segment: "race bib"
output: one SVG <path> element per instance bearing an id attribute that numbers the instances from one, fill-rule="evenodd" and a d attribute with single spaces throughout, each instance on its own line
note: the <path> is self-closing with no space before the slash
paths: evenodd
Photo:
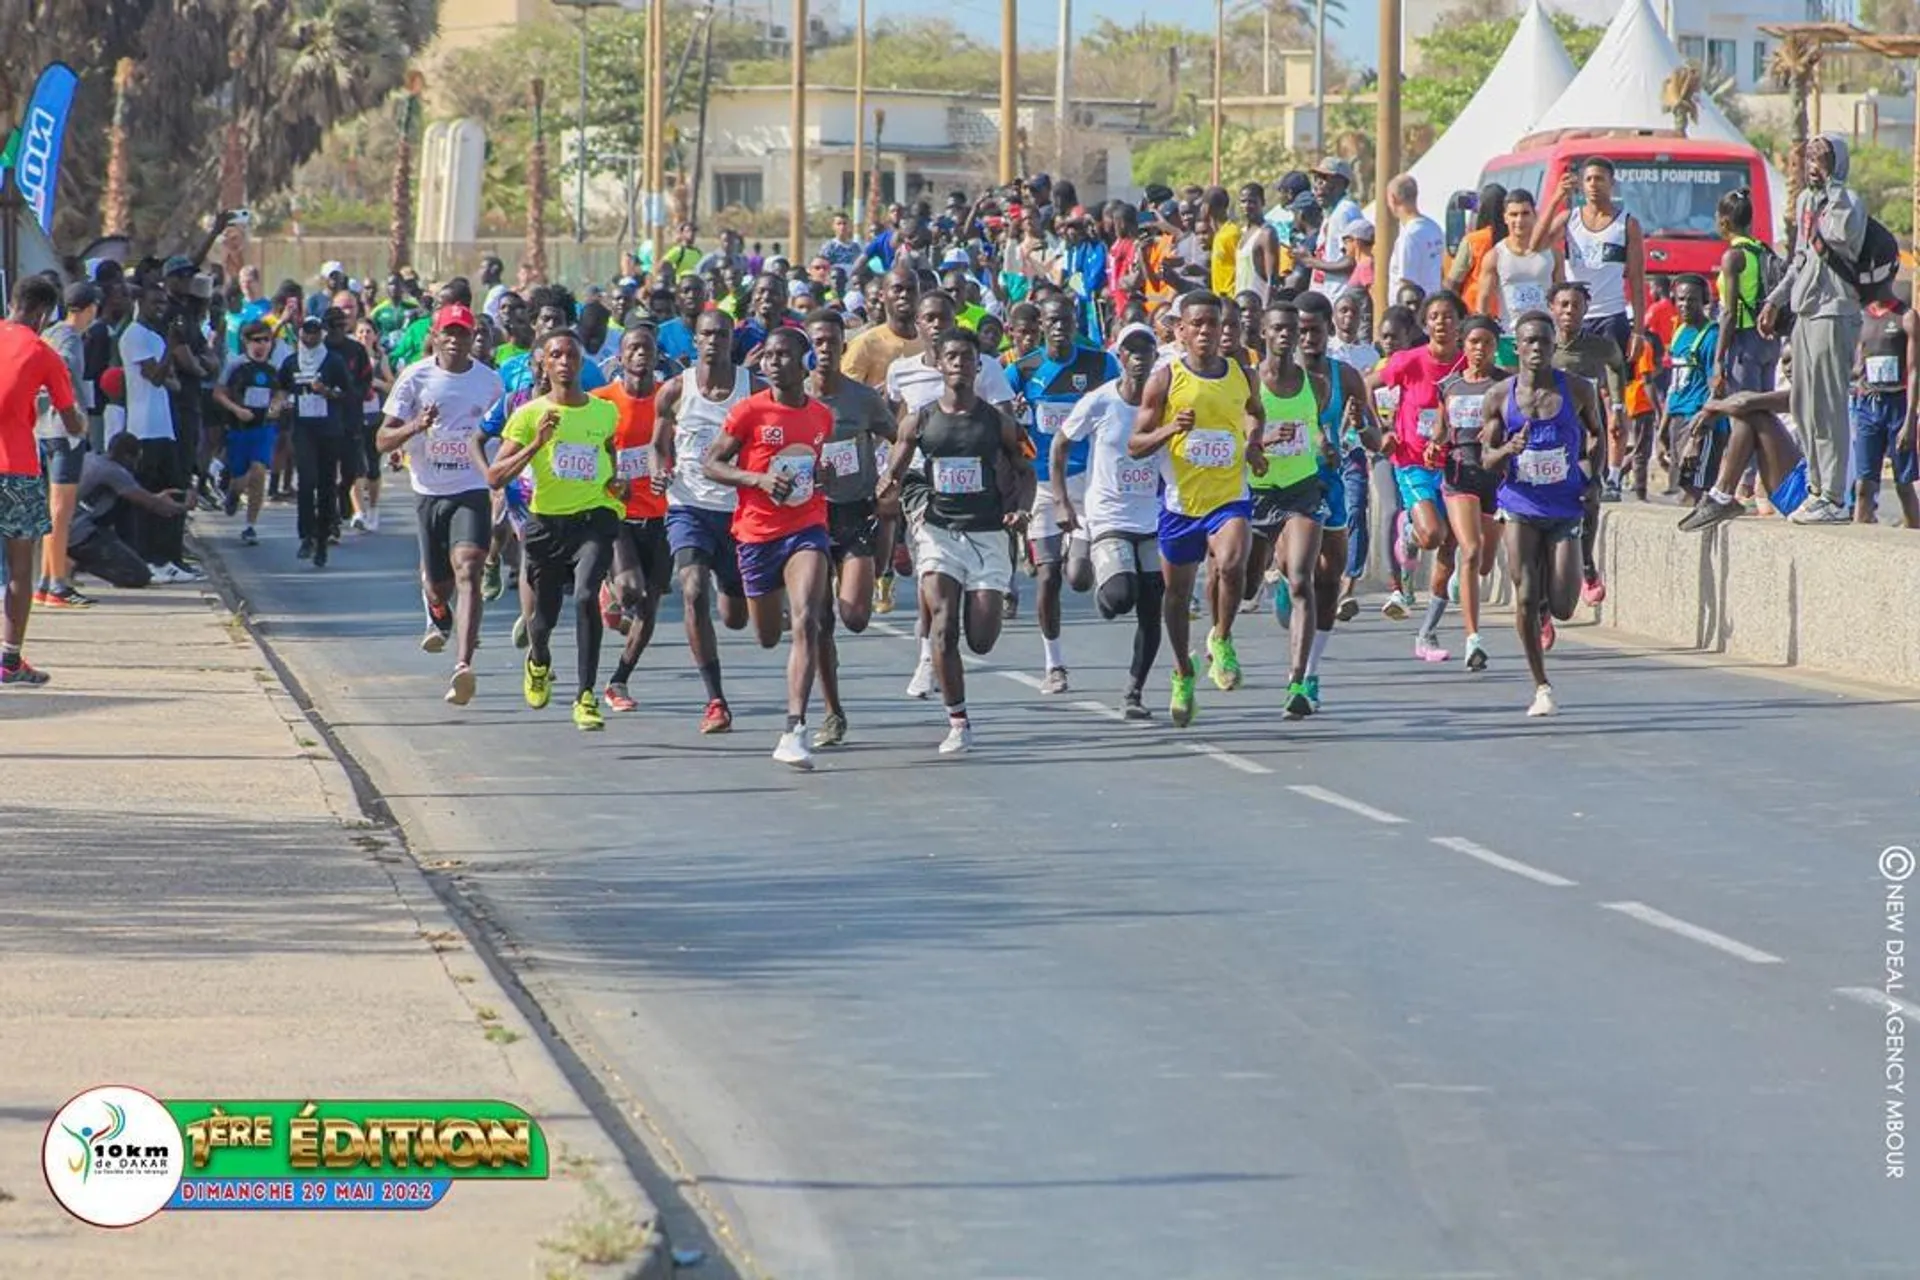
<path id="1" fill-rule="evenodd" d="M 1153 462 L 1122 459 L 1116 465 L 1117 488 L 1122 496 L 1152 496 L 1158 492 L 1159 468 Z"/>
<path id="2" fill-rule="evenodd" d="M 1527 449 L 1516 458 L 1516 475 L 1522 484 L 1542 486 L 1561 483 L 1568 478 L 1568 465 L 1566 451 L 1561 448 L 1547 449 Z"/>
<path id="3" fill-rule="evenodd" d="M 932 486 L 937 493 L 953 495 L 976 494 L 984 491 L 984 471 L 981 458 L 936 458 L 932 460 Z"/>
<path id="4" fill-rule="evenodd" d="M 1456 437 L 1477 437 L 1483 424 L 1484 398 L 1476 396 L 1463 395 L 1449 398 L 1447 406 Z"/>
<path id="5" fill-rule="evenodd" d="M 1383 417 L 1390 418 L 1397 413 L 1401 395 L 1401 387 L 1379 387 L 1372 393 L 1376 412 Z"/>
<path id="6" fill-rule="evenodd" d="M 883 440 L 876 440 L 874 444 L 875 466 L 878 473 L 884 474 L 890 465 L 891 459 L 891 445 Z"/>
<path id="7" fill-rule="evenodd" d="M 802 505 L 814 495 L 816 458 L 810 453 L 795 453 L 774 456 L 770 461 L 769 474 L 788 478 L 793 486 L 784 505 L 793 506 Z"/>
<path id="8" fill-rule="evenodd" d="M 1217 430 L 1194 430 L 1188 433 L 1183 452 L 1185 460 L 1196 468 L 1225 469 L 1236 465 L 1240 457 L 1237 439 L 1233 433 Z"/>
<path id="9" fill-rule="evenodd" d="M 274 390 L 270 387 L 258 386 L 245 388 L 243 400 L 244 408 L 260 410 L 270 406 Z"/>
<path id="10" fill-rule="evenodd" d="M 454 432 L 433 431 L 428 433 L 426 443 L 427 458 L 435 467 L 447 469 L 461 469 L 471 464 L 473 459 L 470 440 Z"/>
<path id="11" fill-rule="evenodd" d="M 1441 416 L 1437 407 L 1418 410 L 1416 422 L 1418 435 L 1425 440 L 1438 440 L 1441 435 Z"/>
<path id="12" fill-rule="evenodd" d="M 1527 311 L 1544 309 L 1546 303 L 1545 292 L 1541 285 L 1531 283 L 1516 283 L 1506 287 L 1506 298 L 1509 314 L 1509 321 Z"/>
<path id="13" fill-rule="evenodd" d="M 557 443 L 551 444 L 550 469 L 556 479 L 592 482 L 598 476 L 598 464 L 601 450 L 592 444 Z"/>
<path id="14" fill-rule="evenodd" d="M 645 445 L 619 449 L 616 459 L 616 478 L 622 481 L 630 481 L 649 478 L 650 474 L 649 450 Z"/>
<path id="15" fill-rule="evenodd" d="M 857 475 L 860 469 L 858 443 L 852 439 L 825 443 L 821 450 L 821 462 L 839 477 L 852 477 Z"/>
<path id="16" fill-rule="evenodd" d="M 1900 382 L 1899 357 L 1895 355 L 1872 355 L 1865 358 L 1865 377 L 1868 384 L 1878 386 L 1898 386 Z"/>
<path id="17" fill-rule="evenodd" d="M 1040 434 L 1051 436 L 1058 433 L 1073 408 L 1071 404 L 1043 401 L 1037 401 L 1034 406 L 1037 429 Z"/>
<path id="18" fill-rule="evenodd" d="M 298 417 L 308 419 L 324 418 L 329 415 L 328 402 L 325 397 L 317 394 L 303 393 L 297 397 L 296 409 Z"/>
<path id="19" fill-rule="evenodd" d="M 1286 421 L 1275 424 L 1268 442 L 1271 452 L 1280 457 L 1296 457 L 1305 455 L 1308 449 L 1308 437 L 1304 422 Z"/>

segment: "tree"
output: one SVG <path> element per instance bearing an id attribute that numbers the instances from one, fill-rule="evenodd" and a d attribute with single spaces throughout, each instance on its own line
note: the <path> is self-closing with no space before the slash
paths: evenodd
<path id="1" fill-rule="evenodd" d="M 1279 129 L 1252 130 L 1228 125 L 1222 135 L 1221 182 L 1230 192 L 1247 183 L 1257 182 L 1265 188 L 1288 170 L 1305 168 L 1301 158 L 1288 147 L 1284 132 Z M 1211 167 L 1211 134 L 1204 128 L 1188 135 L 1159 141 L 1144 147 L 1133 156 L 1133 181 L 1143 186 L 1159 183 L 1177 189 L 1196 182 L 1204 182 Z"/>
<path id="2" fill-rule="evenodd" d="M 414 137 L 417 128 L 424 78 L 417 72 L 409 72 L 397 114 L 398 137 L 393 169 L 389 234 L 389 273 L 396 273 L 411 261 L 411 234 L 414 209 L 413 177 Z"/>
<path id="3" fill-rule="evenodd" d="M 1703 84 L 1699 67 L 1690 62 L 1672 71 L 1662 86 L 1663 107 L 1670 113 L 1676 129 L 1684 136 L 1698 119 L 1700 110 L 1698 99 Z"/>
<path id="4" fill-rule="evenodd" d="M 1437 131 L 1443 131 L 1458 116 L 1491 73 L 1516 32 L 1520 19 L 1475 17 L 1470 9 L 1464 17 L 1457 15 L 1442 20 L 1430 35 L 1418 38 L 1423 72 L 1404 81 L 1402 99 L 1407 111 L 1424 117 Z M 1577 67 L 1589 58 L 1605 31 L 1600 27 L 1583 25 L 1563 14 L 1553 13 L 1550 20 Z"/>

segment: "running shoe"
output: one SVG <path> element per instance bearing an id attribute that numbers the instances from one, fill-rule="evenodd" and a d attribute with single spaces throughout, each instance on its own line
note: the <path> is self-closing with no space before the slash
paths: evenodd
<path id="1" fill-rule="evenodd" d="M 1407 595 L 1399 590 L 1393 590 L 1388 596 L 1382 606 L 1381 612 L 1386 618 L 1396 621 L 1404 620 L 1409 614 Z"/>
<path id="2" fill-rule="evenodd" d="M 1557 631 L 1551 617 L 1543 612 L 1540 636 L 1543 652 L 1552 650 L 1557 639 Z"/>
<path id="3" fill-rule="evenodd" d="M 1293 606 L 1289 584 L 1284 578 L 1273 585 L 1272 609 L 1278 625 L 1284 629 L 1290 628 Z"/>
<path id="4" fill-rule="evenodd" d="M 973 737 L 970 721 L 962 721 L 956 724 L 950 723 L 949 733 L 939 746 L 938 751 L 940 755 L 947 756 L 966 754 L 973 748 Z"/>
<path id="5" fill-rule="evenodd" d="M 248 525 L 241 531 L 240 538 L 241 544 L 247 546 L 258 546 L 258 536 L 254 526 Z"/>
<path id="6" fill-rule="evenodd" d="M 1557 714 L 1557 706 L 1551 687 L 1545 684 L 1537 686 L 1532 702 L 1525 713 L 1529 717 L 1547 717 Z"/>
<path id="7" fill-rule="evenodd" d="M 303 561 L 311 560 L 314 553 L 315 546 L 313 538 L 301 538 L 296 554 L 297 559 Z"/>
<path id="8" fill-rule="evenodd" d="M 237 513 L 241 500 L 241 495 L 237 488 L 230 488 L 225 495 L 222 507 L 223 513 L 228 517 L 232 517 Z"/>
<path id="9" fill-rule="evenodd" d="M 442 652 L 450 639 L 451 631 L 450 626 L 444 630 L 438 622 L 430 620 L 419 645 L 423 652 L 434 654 Z"/>
<path id="10" fill-rule="evenodd" d="M 524 666 L 523 692 L 528 706 L 537 710 L 546 708 L 550 701 L 552 682 L 552 667 L 536 665 L 529 657 Z"/>
<path id="11" fill-rule="evenodd" d="M 1056 667 L 1048 670 L 1039 687 L 1039 692 L 1044 695 L 1052 695 L 1063 694 L 1069 691 L 1067 669 Z"/>
<path id="12" fill-rule="evenodd" d="M 577 729 L 586 732 L 603 730 L 605 722 L 599 707 L 599 700 L 591 690 L 581 690 L 577 696 L 572 707 L 572 717 Z"/>
<path id="13" fill-rule="evenodd" d="M 1604 580 L 1596 569 L 1584 574 L 1580 597 L 1582 603 L 1591 607 L 1597 606 L 1605 601 L 1607 592 Z"/>
<path id="14" fill-rule="evenodd" d="M 351 518 L 349 522 L 350 528 L 356 532 L 366 532 L 367 528 L 365 520 L 363 515 L 356 512 Z"/>
<path id="15" fill-rule="evenodd" d="M 321 541 L 316 544 L 313 556 L 313 563 L 316 568 L 324 568 L 329 560 L 329 542 Z"/>
<path id="16" fill-rule="evenodd" d="M 1003 620 L 1012 620 L 1017 618 L 1019 601 L 1017 592 L 1008 592 L 1003 594 L 1002 611 Z"/>
<path id="17" fill-rule="evenodd" d="M 170 566 L 172 573 L 172 581 L 186 583 L 203 581 L 206 575 L 198 569 L 180 560 L 175 560 Z"/>
<path id="18" fill-rule="evenodd" d="M 1477 632 L 1467 637 L 1464 658 L 1465 664 L 1470 671 L 1478 672 L 1486 669 L 1488 662 L 1488 655 Z"/>
<path id="19" fill-rule="evenodd" d="M 1746 514 L 1744 506 L 1735 501 L 1718 502 L 1709 495 L 1702 497 L 1698 504 L 1681 519 L 1678 526 L 1681 531 L 1692 532 L 1702 531 L 1716 524 L 1735 519 Z"/>
<path id="20" fill-rule="evenodd" d="M 64 583 L 55 588 L 41 592 L 36 592 L 34 599 L 35 604 L 53 608 L 78 610 L 92 607 L 96 601 L 83 594 L 69 584 Z"/>
<path id="21" fill-rule="evenodd" d="M 908 697 L 923 700 L 927 698 L 937 685 L 934 665 L 931 658 L 922 658 L 918 664 L 906 691 Z"/>
<path id="22" fill-rule="evenodd" d="M 1321 707 L 1321 690 L 1320 677 L 1316 674 L 1312 674 L 1305 677 L 1303 683 L 1305 692 L 1314 713 L 1318 713 Z"/>
<path id="23" fill-rule="evenodd" d="M 1124 697 L 1122 711 L 1124 719 L 1130 721 L 1145 721 L 1151 719 L 1151 713 L 1144 705 L 1141 690 L 1133 689 L 1128 691 Z"/>
<path id="24" fill-rule="evenodd" d="M 1622 482 L 1616 478 L 1609 478 L 1604 481 L 1601 488 L 1600 499 L 1603 503 L 1616 503 L 1622 500 Z"/>
<path id="25" fill-rule="evenodd" d="M 1801 525 L 1842 524 L 1850 522 L 1850 518 L 1845 509 L 1823 498 L 1810 498 L 1788 516 L 1790 522 Z"/>
<path id="26" fill-rule="evenodd" d="M 723 733 L 730 731 L 732 721 L 729 706 L 722 699 L 712 699 L 707 706 L 700 727 L 700 732 L 704 735 Z"/>
<path id="27" fill-rule="evenodd" d="M 487 602 L 498 600 L 504 592 L 501 565 L 497 559 L 486 561 L 483 567 L 482 584 L 482 599 Z"/>
<path id="28" fill-rule="evenodd" d="M 1359 611 L 1359 602 L 1352 594 L 1342 595 L 1337 604 L 1336 619 L 1340 622 L 1350 622 L 1356 617 Z"/>
<path id="29" fill-rule="evenodd" d="M 1210 632 L 1207 643 L 1210 658 L 1209 677 L 1216 687 L 1223 691 L 1231 691 L 1239 688 L 1242 682 L 1242 672 L 1231 636 L 1221 637 Z"/>
<path id="30" fill-rule="evenodd" d="M 782 733 L 772 754 L 774 760 L 803 771 L 810 771 L 813 767 L 813 758 L 806 740 L 806 729 L 802 726 Z"/>
<path id="31" fill-rule="evenodd" d="M 476 677 L 469 664 L 461 662 L 454 667 L 449 687 L 444 697 L 445 702 L 455 706 L 465 706 L 472 700 L 476 686 Z"/>
<path id="32" fill-rule="evenodd" d="M 603 695 L 607 708 L 618 713 L 630 713 L 637 710 L 637 703 L 630 695 L 625 683 L 610 683 L 606 688 Z"/>
<path id="33" fill-rule="evenodd" d="M 365 512 L 364 521 L 365 531 L 370 534 L 378 533 L 380 526 L 379 514 L 377 508 Z"/>
<path id="34" fill-rule="evenodd" d="M 1298 720 L 1313 714 L 1314 710 L 1312 702 L 1307 693 L 1305 680 L 1290 684 L 1284 707 L 1284 718 L 1288 720 Z"/>
<path id="35" fill-rule="evenodd" d="M 528 647 L 529 640 L 527 620 L 524 615 L 517 615 L 512 627 L 511 638 L 514 647 L 524 649 Z"/>
<path id="36" fill-rule="evenodd" d="M 37 687 L 46 685 L 50 680 L 50 675 L 30 665 L 23 658 L 16 667 L 0 667 L 0 685 L 16 685 L 26 687 Z"/>
<path id="37" fill-rule="evenodd" d="M 872 611 L 875 615 L 891 614 L 895 609 L 895 579 L 890 573 L 879 578 L 875 587 Z"/>
<path id="38" fill-rule="evenodd" d="M 824 718 L 822 727 L 814 736 L 813 747 L 822 748 L 838 746 L 844 743 L 848 729 L 848 723 L 844 715 L 830 712 Z"/>
<path id="39" fill-rule="evenodd" d="M 1169 706 L 1169 717 L 1176 727 L 1187 727 L 1193 720 L 1195 713 L 1195 675 L 1183 675 L 1176 670 L 1171 674 L 1171 696 Z"/>
<path id="40" fill-rule="evenodd" d="M 1450 655 L 1446 650 L 1437 646 L 1431 636 L 1423 632 L 1416 635 L 1413 652 L 1417 660 L 1429 663 L 1444 663 Z"/>

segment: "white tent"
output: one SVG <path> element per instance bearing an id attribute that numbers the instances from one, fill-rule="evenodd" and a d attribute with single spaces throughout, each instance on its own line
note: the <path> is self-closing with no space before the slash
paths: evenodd
<path id="1" fill-rule="evenodd" d="M 1563 129 L 1631 129 L 1672 130 L 1673 119 L 1663 102 L 1663 85 L 1672 72 L 1685 65 L 1648 0 L 1624 0 L 1591 57 L 1557 100 L 1532 126 L 1531 133 Z M 1746 143 L 1747 139 L 1704 93 L 1698 98 L 1699 116 L 1688 132 L 1691 138 Z M 1766 163 L 1776 219 L 1786 199 L 1784 177 Z"/>

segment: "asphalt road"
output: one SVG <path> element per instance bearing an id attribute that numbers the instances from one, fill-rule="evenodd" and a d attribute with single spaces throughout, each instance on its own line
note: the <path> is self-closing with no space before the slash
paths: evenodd
<path id="1" fill-rule="evenodd" d="M 275 647 L 400 816 L 422 861 L 456 864 L 588 1061 L 645 1119 L 635 1122 L 753 1275 L 842 1280 L 970 1277 L 1494 1277 L 1530 1280 L 1920 1276 L 1915 1186 L 1885 1177 L 1882 847 L 1913 841 L 1920 717 L 1903 701 L 1568 639 L 1549 657 L 1564 714 L 1549 722 L 1522 717 L 1530 689 L 1511 631 L 1489 627 L 1494 661 L 1485 675 L 1413 662 L 1410 627 L 1367 615 L 1333 637 L 1320 718 L 1282 723 L 1283 641 L 1268 616 L 1241 620 L 1248 688 L 1227 696 L 1202 683 L 1199 720 L 1186 733 L 1114 719 L 1131 632 L 1074 604 L 1066 636 L 1075 693 L 1038 696 L 1039 638 L 1024 614 L 969 683 L 980 746 L 969 759 L 938 760 L 939 708 L 901 697 L 914 657 L 904 608 L 894 629 L 841 644 L 853 739 L 804 777 L 773 764 L 784 653 L 722 641 L 736 731 L 718 739 L 695 733 L 702 700 L 674 609 L 633 683 L 643 710 L 590 737 L 573 730 L 561 696 L 545 714 L 523 707 L 505 606 L 487 620 L 480 697 L 463 711 L 440 702 L 448 659 L 424 656 L 407 504 L 391 504 L 382 534 L 351 538 L 324 572 L 294 562 L 289 513 L 276 510 L 257 549 L 239 548 L 226 521 L 198 518 Z M 570 628 L 556 674 L 570 680 Z"/>

